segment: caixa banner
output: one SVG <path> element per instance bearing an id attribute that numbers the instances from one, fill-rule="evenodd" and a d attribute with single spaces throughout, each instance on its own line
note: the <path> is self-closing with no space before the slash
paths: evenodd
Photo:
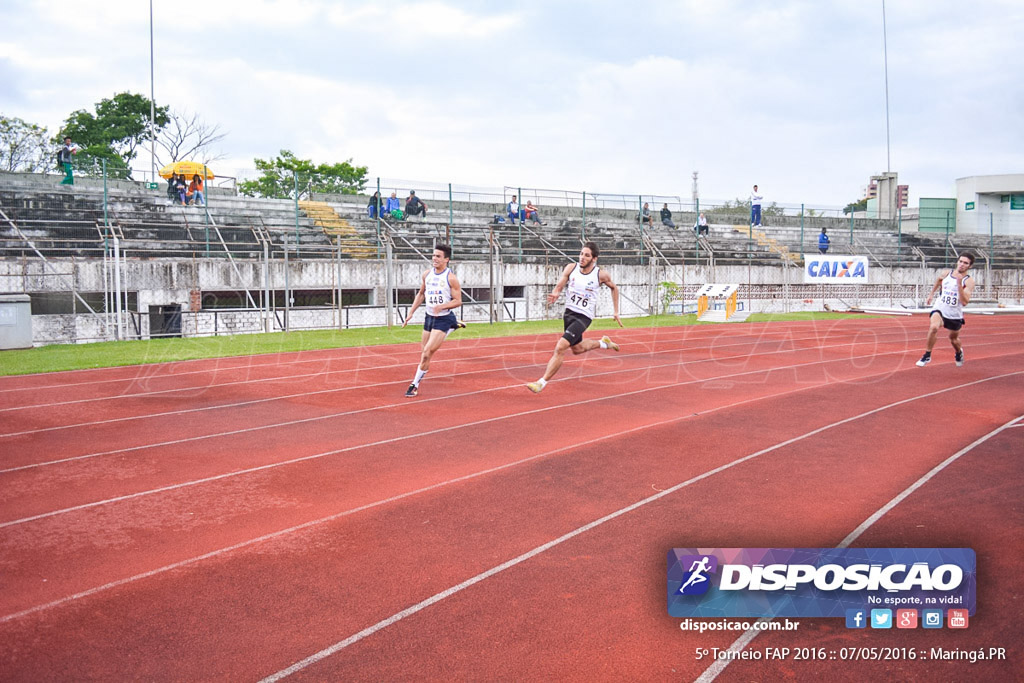
<path id="1" fill-rule="evenodd" d="M 975 552 L 966 548 L 846 548 L 720 548 L 710 549 L 674 548 L 668 552 L 668 613 L 675 617 L 844 617 L 848 609 L 926 608 L 967 609 L 974 616 L 976 583 Z"/>
<path id="2" fill-rule="evenodd" d="M 804 283 L 851 284 L 868 284 L 868 261 L 866 256 L 816 255 L 805 255 Z"/>

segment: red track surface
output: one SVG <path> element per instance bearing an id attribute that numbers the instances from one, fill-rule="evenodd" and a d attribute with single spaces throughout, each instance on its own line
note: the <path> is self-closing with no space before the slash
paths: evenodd
<path id="1" fill-rule="evenodd" d="M 419 354 L 415 346 L 351 349 L 4 378 L 0 385 L 0 680 L 258 679 L 290 670 L 298 680 L 468 679 L 689 680 L 717 673 L 720 680 L 869 675 L 925 680 L 1020 680 L 1024 653 L 1019 559 L 1024 555 L 1024 513 L 1021 508 L 1023 427 L 1009 427 L 960 457 L 867 529 L 855 547 L 974 547 L 978 556 L 978 610 L 967 631 L 850 631 L 837 619 L 802 620 L 798 632 L 760 633 L 748 647 L 1007 647 L 1007 660 L 988 662 L 734 662 L 719 673 L 694 657 L 697 648 L 728 648 L 740 632 L 684 633 L 665 610 L 666 553 L 672 547 L 832 547 L 947 457 L 1024 414 L 1024 318 L 974 316 L 964 334 L 968 364 L 957 369 L 944 339 L 927 369 L 915 368 L 925 329 L 921 319 L 730 325 L 620 332 L 621 354 L 598 351 L 570 361 L 540 396 L 521 386 L 539 375 L 555 336 L 446 342 L 414 401 L 401 398 Z"/>

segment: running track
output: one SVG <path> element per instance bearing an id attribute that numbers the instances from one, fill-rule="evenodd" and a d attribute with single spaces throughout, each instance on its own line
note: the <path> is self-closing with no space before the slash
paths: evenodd
<path id="1" fill-rule="evenodd" d="M 1020 680 L 1024 660 L 1020 560 L 1024 553 L 1021 454 L 1024 450 L 1024 317 L 975 316 L 964 331 L 967 364 L 956 369 L 947 341 L 940 339 L 931 366 L 916 369 L 925 326 L 920 318 L 633 329 L 617 333 L 621 353 L 598 351 L 570 360 L 540 396 L 521 386 L 541 374 L 555 335 L 460 341 L 454 335 L 437 354 L 417 400 L 402 398 L 419 353 L 413 345 L 345 349 L 0 378 L 0 680 L 438 680 L 755 680 L 849 675 L 926 680 Z M 695 648 L 729 648 L 740 632 L 689 633 L 665 612 L 666 553 L 672 547 L 812 547 L 841 545 L 973 547 L 978 555 L 978 610 L 967 631 L 850 632 L 839 620 L 802 620 L 799 631 L 759 633 L 746 647 L 1007 647 L 1003 662 L 734 662 L 724 667 L 694 657 Z"/>

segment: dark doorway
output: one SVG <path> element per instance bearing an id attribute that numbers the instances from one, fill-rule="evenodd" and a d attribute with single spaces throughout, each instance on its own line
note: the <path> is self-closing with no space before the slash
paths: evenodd
<path id="1" fill-rule="evenodd" d="M 181 305 L 167 305 L 165 306 L 150 306 L 149 311 L 150 334 L 151 338 L 168 337 L 181 337 Z"/>

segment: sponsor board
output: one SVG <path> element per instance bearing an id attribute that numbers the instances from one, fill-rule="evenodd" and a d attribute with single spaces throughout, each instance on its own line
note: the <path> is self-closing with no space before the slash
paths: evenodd
<path id="1" fill-rule="evenodd" d="M 805 259 L 803 283 L 848 284 L 868 284 L 869 265 L 866 256 L 818 255 L 807 255 Z"/>

